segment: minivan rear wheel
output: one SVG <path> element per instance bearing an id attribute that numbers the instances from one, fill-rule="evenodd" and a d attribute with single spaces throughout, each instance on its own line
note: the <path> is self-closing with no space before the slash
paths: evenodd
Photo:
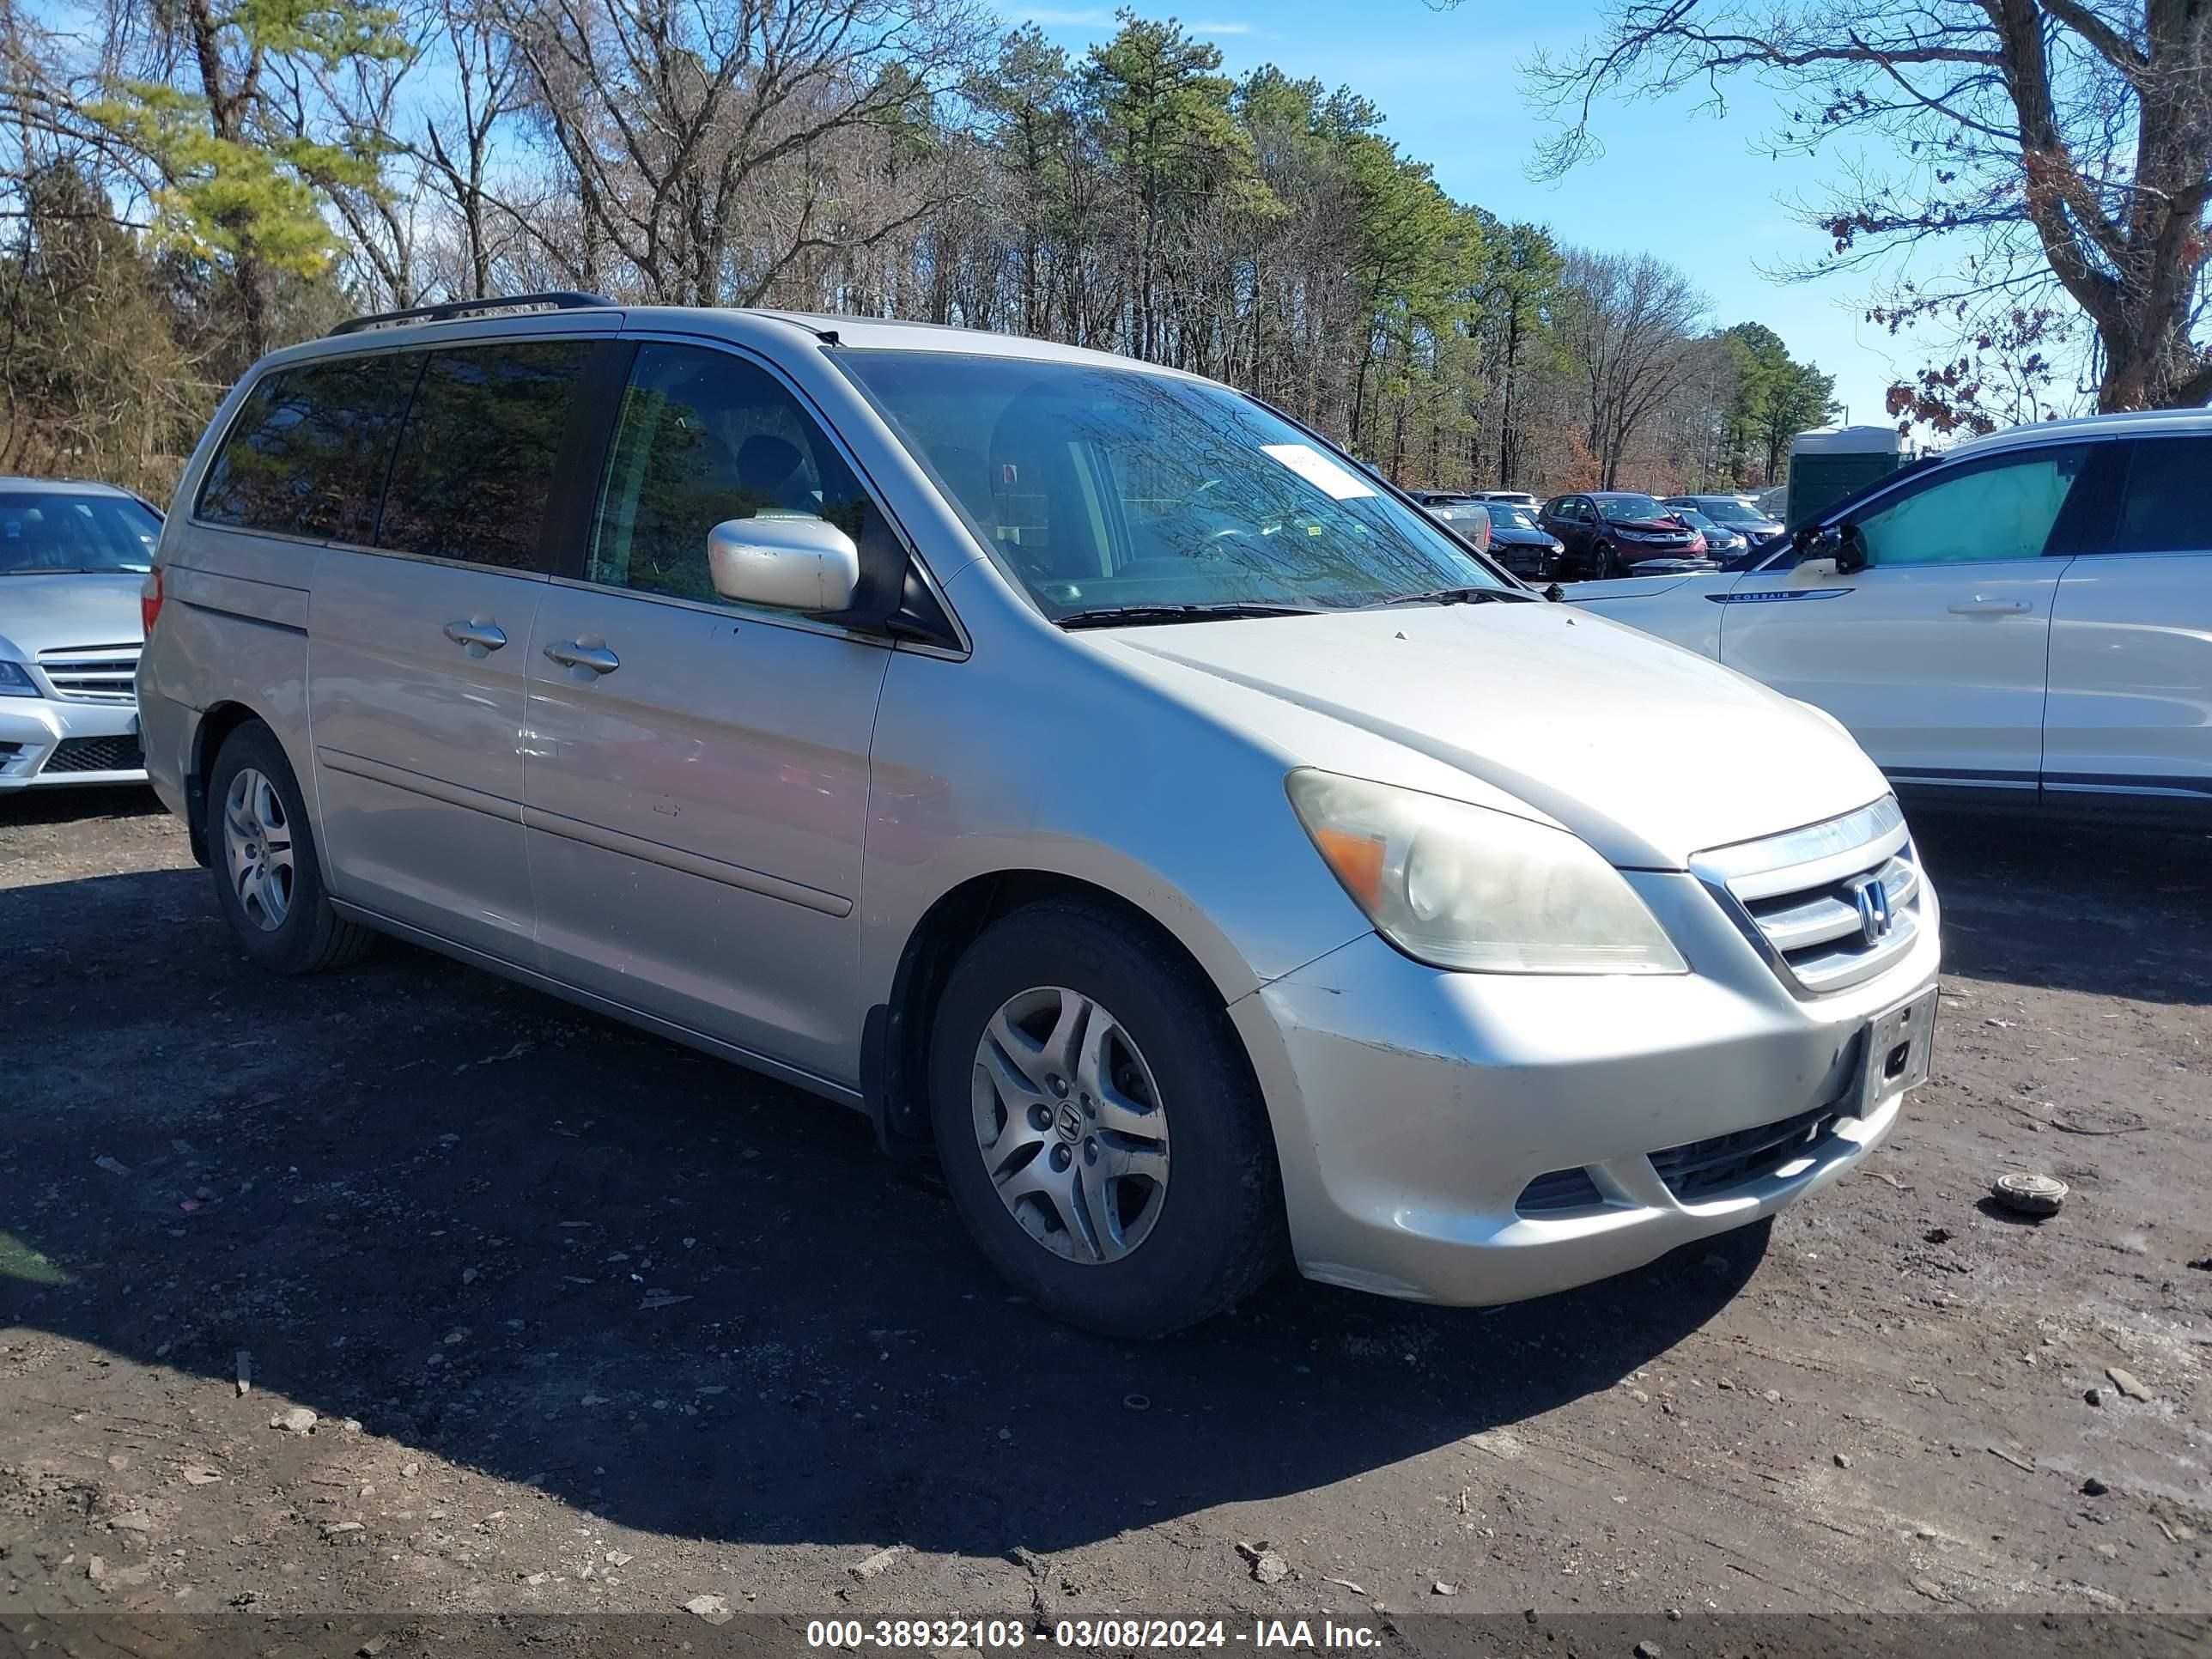
<path id="1" fill-rule="evenodd" d="M 296 975 L 344 966 L 358 959 L 374 939 L 371 931 L 338 918 L 330 903 L 298 782 L 280 744 L 266 725 L 252 720 L 232 732 L 221 744 L 209 777 L 204 833 L 220 906 L 246 954 L 271 971 Z"/>
<path id="2" fill-rule="evenodd" d="M 954 967 L 935 1012 L 929 1066 L 932 1115 L 940 1165 L 964 1224 L 994 1267 L 1042 1307 L 1074 1325 L 1133 1338 L 1162 1335 L 1224 1311 L 1262 1283 L 1281 1263 L 1284 1232 L 1279 1182 L 1264 1109 L 1218 997 L 1180 954 L 1100 905 L 1049 899 L 1007 915 L 981 934 Z"/>

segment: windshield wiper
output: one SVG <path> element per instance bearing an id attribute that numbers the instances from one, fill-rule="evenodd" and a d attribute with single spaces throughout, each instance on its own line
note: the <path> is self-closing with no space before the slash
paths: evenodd
<path id="1" fill-rule="evenodd" d="M 87 567 L 34 567 L 26 566 L 0 571 L 0 574 L 13 576 L 29 575 L 88 574 L 106 574 Z"/>
<path id="2" fill-rule="evenodd" d="M 1510 589 L 1462 586 L 1416 594 L 1398 596 L 1364 608 L 1385 608 L 1421 605 L 1476 604 L 1494 601 L 1534 601 L 1537 595 Z"/>
<path id="3" fill-rule="evenodd" d="M 1053 618 L 1063 629 L 1152 625 L 1242 618 L 1319 615 L 1314 608 L 1274 604 L 1237 602 L 1201 604 L 1150 604 L 1091 608 Z"/>

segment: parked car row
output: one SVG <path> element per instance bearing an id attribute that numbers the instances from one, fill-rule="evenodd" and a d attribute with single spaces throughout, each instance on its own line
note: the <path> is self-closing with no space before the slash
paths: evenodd
<path id="1" fill-rule="evenodd" d="M 1311 431 L 1231 389 L 1157 365 L 1007 337 L 775 312 L 652 310 L 558 295 L 366 319 L 259 362 L 226 399 L 184 472 L 146 588 L 137 701 L 151 782 L 186 828 L 240 950 L 279 973 L 337 967 L 390 933 L 761 1070 L 868 1114 L 891 1149 L 931 1148 L 980 1251 L 1040 1306 L 1112 1333 L 1168 1331 L 1229 1306 L 1286 1258 L 1315 1279 L 1419 1300 L 1493 1303 L 1568 1287 L 1762 1217 L 1839 1178 L 1887 1137 L 1929 1064 L 1940 914 L 1891 786 L 1833 719 L 1649 636 L 1540 598 L 1495 561 L 1590 559 L 1596 530 L 1655 556 L 1690 532 L 1647 498 L 1593 497 L 1575 549 L 1510 500 L 1440 523 Z"/>

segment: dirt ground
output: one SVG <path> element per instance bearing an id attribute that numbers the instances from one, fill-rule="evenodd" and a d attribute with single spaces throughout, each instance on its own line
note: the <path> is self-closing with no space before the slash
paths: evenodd
<path id="1" fill-rule="evenodd" d="M 1236 1316 L 1159 1346 L 1117 1346 L 1048 1324 L 988 1277 L 933 1183 L 880 1160 L 862 1121 L 789 1090 L 398 945 L 337 977 L 263 978 L 234 951 L 179 829 L 141 793 L 0 802 L 0 1621 L 84 1609 L 322 1615 L 658 1613 L 670 1638 L 716 1629 L 684 1606 L 815 1617 L 1236 1615 L 1620 1617 L 1607 1629 L 1669 1642 L 1670 1613 L 2131 1613 L 2167 1637 L 2202 1637 L 2212 1533 L 2212 842 L 1923 823 L 1923 853 L 1948 906 L 1937 1069 L 1893 1142 L 1857 1176 L 1759 1230 L 1587 1291 L 1498 1310 L 1425 1310 L 1285 1280 Z M 2056 1173 L 2074 1188 L 2063 1215 L 2039 1226 L 2004 1219 L 1982 1196 L 2011 1167 Z"/>

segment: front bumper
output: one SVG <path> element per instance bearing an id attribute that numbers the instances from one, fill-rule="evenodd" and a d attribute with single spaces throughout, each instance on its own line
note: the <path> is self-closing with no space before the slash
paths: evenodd
<path id="1" fill-rule="evenodd" d="M 142 783 L 147 780 L 134 703 L 100 702 L 0 696 L 0 793 L 33 788 Z"/>
<path id="2" fill-rule="evenodd" d="M 1309 1278 L 1401 1297 L 1466 1305 L 1508 1302 L 1577 1285 L 1642 1265 L 1682 1244 L 1743 1225 L 1836 1180 L 1890 1134 L 1903 1097 L 1891 1093 L 1862 1117 L 1841 1115 L 1784 1154 L 1753 1158 L 1739 1180 L 1672 1186 L 1652 1155 L 1802 1117 L 1856 1097 L 1862 1032 L 1868 1020 L 1933 985 L 1939 952 L 1936 897 L 1926 892 L 1921 937 L 1879 977 L 1827 998 L 1796 997 L 1688 873 L 1624 872 L 1681 950 L 1692 972 L 1668 977 L 1547 977 L 1443 973 L 1413 962 L 1371 933 L 1267 986 L 1232 1006 L 1273 1117 L 1295 1253 Z M 1559 1213 L 1522 1212 L 1523 1192 L 1540 1176 L 1587 1169 L 1600 1203 Z"/>

